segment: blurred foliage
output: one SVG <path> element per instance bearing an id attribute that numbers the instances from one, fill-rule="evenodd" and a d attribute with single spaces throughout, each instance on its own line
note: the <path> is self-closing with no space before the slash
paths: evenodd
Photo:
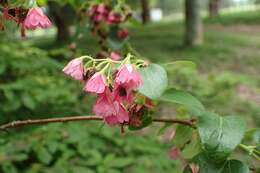
<path id="1" fill-rule="evenodd" d="M 240 75 L 230 72 L 224 72 L 216 74 L 213 73 L 205 75 L 200 75 L 196 68 L 187 67 L 180 65 L 173 66 L 167 70 L 171 76 L 170 85 L 180 89 L 183 89 L 189 91 L 199 98 L 208 109 L 218 112 L 222 114 L 233 114 L 240 115 L 246 117 L 249 122 L 254 118 L 253 126 L 260 126 L 260 116 L 259 118 L 260 109 L 257 102 L 256 102 L 250 98 L 242 98 L 243 93 L 239 93 L 238 88 L 240 86 L 244 86 L 250 88 L 256 84 L 247 75 Z M 255 85 L 255 88 L 253 87 L 253 90 L 258 91 L 258 89 Z"/>
<path id="2" fill-rule="evenodd" d="M 173 172 L 180 173 L 179 162 L 168 159 L 166 148 L 170 146 L 144 136 L 136 136 L 132 139 L 131 134 L 123 135 L 115 132 L 110 128 L 97 123 L 85 122 L 79 123 L 54 124 L 43 127 L 36 130 L 29 135 L 25 133 L 14 134 L 11 136 L 0 139 L 0 172 L 5 173 L 52 173 L 56 172 L 63 173 L 108 173 L 131 172 L 135 173 L 144 172 L 151 172 L 155 173 L 164 172 Z"/>
<path id="3" fill-rule="evenodd" d="M 83 93 L 78 86 L 71 82 L 66 82 L 70 80 L 61 73 L 62 65 L 56 61 L 48 57 L 46 52 L 32 46 L 25 42 L 18 41 L 5 44 L 2 39 L 0 49 L 0 98 L 1 106 L 0 113 L 1 117 L 0 122 L 4 122 L 19 119 L 24 119 L 35 116 L 43 113 L 47 116 L 61 113 L 60 117 L 65 114 L 81 112 L 81 110 L 87 110 L 87 108 L 81 108 L 76 104 L 79 97 L 83 97 Z M 71 109 L 72 106 L 75 109 Z"/>

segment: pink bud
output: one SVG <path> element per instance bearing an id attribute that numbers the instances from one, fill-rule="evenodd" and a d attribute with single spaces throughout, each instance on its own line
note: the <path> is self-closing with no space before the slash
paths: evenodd
<path id="1" fill-rule="evenodd" d="M 104 14 L 108 13 L 108 9 L 106 5 L 102 3 L 103 4 L 100 4 L 97 6 L 96 11 L 97 13 Z"/>
<path id="2" fill-rule="evenodd" d="M 27 29 L 33 29 L 33 30 L 37 28 L 37 27 L 46 28 L 51 27 L 52 24 L 48 18 L 43 12 L 41 8 L 37 7 L 33 7 L 35 8 L 31 8 L 28 13 L 24 21 L 24 27 Z"/>
<path id="3" fill-rule="evenodd" d="M 77 58 L 72 60 L 64 67 L 63 72 L 68 75 L 69 75 L 76 80 L 83 80 L 84 72 L 84 68 L 82 62 L 82 58 Z"/>
<path id="4" fill-rule="evenodd" d="M 177 160 L 180 156 L 180 150 L 178 148 L 174 147 L 170 149 L 169 154 L 170 158 L 173 160 Z"/>
<path id="5" fill-rule="evenodd" d="M 199 165 L 192 163 L 189 165 L 192 171 L 192 173 L 198 173 L 200 169 Z"/>
<path id="6" fill-rule="evenodd" d="M 95 22 L 99 22 L 103 20 L 104 18 L 105 17 L 101 14 L 96 14 L 98 15 L 93 16 L 93 21 Z"/>
<path id="7" fill-rule="evenodd" d="M 111 52 L 110 57 L 111 59 L 117 61 L 121 59 L 121 57 L 120 53 L 116 52 Z"/>
<path id="8" fill-rule="evenodd" d="M 96 73 L 90 78 L 85 87 L 84 90 L 88 92 L 98 93 L 99 94 L 104 93 L 104 92 L 106 88 L 106 79 L 104 75 L 99 72 Z"/>
<path id="9" fill-rule="evenodd" d="M 118 70 L 118 71 L 116 75 L 115 81 L 117 85 L 121 85 L 125 87 L 127 89 L 132 88 L 130 89 L 134 89 L 138 87 L 142 84 L 142 80 L 140 75 L 137 71 L 134 66 L 130 64 L 128 64 L 121 66 Z"/>
<path id="10" fill-rule="evenodd" d="M 127 29 L 125 28 L 120 30 L 117 32 L 118 37 L 122 39 L 124 39 L 128 37 L 129 35 L 129 33 Z"/>
<path id="11" fill-rule="evenodd" d="M 119 13 L 111 12 L 110 12 L 107 18 L 107 23 L 110 24 L 116 24 L 122 22 L 122 17 Z"/>

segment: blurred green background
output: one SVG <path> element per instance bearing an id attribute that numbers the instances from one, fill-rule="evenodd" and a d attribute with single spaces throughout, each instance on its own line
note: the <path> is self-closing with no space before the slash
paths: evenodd
<path id="1" fill-rule="evenodd" d="M 183 0 L 174 1 L 170 0 L 159 1 L 154 0 L 149 3 L 151 8 L 162 8 L 164 15 L 162 20 L 144 25 L 140 23 L 128 24 L 130 31 L 130 42 L 140 54 L 151 61 L 158 63 L 165 63 L 177 60 L 190 60 L 196 63 L 198 67 L 183 65 L 167 65 L 171 85 L 178 88 L 186 89 L 199 98 L 208 109 L 224 115 L 242 115 L 251 127 L 260 127 L 260 12 L 257 1 L 248 1 L 244 0 L 228 1 L 223 0 L 218 16 L 209 18 L 207 14 L 207 1 L 203 0 L 201 12 L 204 16 L 204 42 L 201 46 L 189 47 L 183 46 L 184 22 L 182 18 Z M 170 128 L 165 135 L 158 134 L 159 124 L 136 133 L 127 131 L 126 134 L 120 134 L 120 128 L 110 128 L 101 123 L 89 122 L 72 122 L 74 123 L 53 124 L 42 126 L 25 127 L 0 133 L 0 172 L 7 173 L 96 173 L 136 173 L 149 172 L 153 173 L 170 172 L 181 172 L 182 165 L 180 161 L 169 160 L 168 152 L 172 145 L 170 137 L 174 131 L 174 127 Z M 71 31 L 71 38 L 57 42 L 56 37 L 57 28 L 28 32 L 28 38 L 21 39 L 16 26 L 10 23 L 6 23 L 9 29 L 0 33 L 0 124 L 15 120 L 75 115 L 91 115 L 91 107 L 94 97 L 82 92 L 82 84 L 70 79 L 62 73 L 62 68 L 70 59 L 84 54 L 95 55 L 98 50 L 97 40 L 89 33 L 88 29 L 74 21 L 69 21 L 67 25 Z M 160 105 L 156 116 L 173 117 L 177 110 L 168 105 Z M 140 5 L 137 0 L 130 3 L 139 14 Z M 71 50 L 71 43 L 77 46 Z"/>

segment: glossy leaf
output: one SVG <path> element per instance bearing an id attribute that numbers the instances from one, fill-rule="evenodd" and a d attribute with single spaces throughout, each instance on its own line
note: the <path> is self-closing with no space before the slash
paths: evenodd
<path id="1" fill-rule="evenodd" d="M 222 172 L 220 173 L 250 173 L 250 171 L 247 165 L 238 160 L 229 160 L 225 165 L 225 166 Z"/>
<path id="2" fill-rule="evenodd" d="M 199 116 L 204 112 L 204 107 L 200 101 L 193 96 L 187 92 L 179 90 L 172 88 L 167 90 L 166 90 L 160 98 L 161 101 L 169 102 L 171 103 L 175 103 L 183 105 L 188 108 L 190 112 L 194 115 Z"/>
<path id="3" fill-rule="evenodd" d="M 213 161 L 209 158 L 207 156 L 205 153 L 200 153 L 200 154 L 193 158 L 191 162 L 191 164 L 194 164 L 199 166 L 199 173 L 221 173 L 223 169 L 224 165 L 225 167 L 225 162 L 218 163 L 212 162 Z M 189 164 L 185 169 L 184 172 L 185 173 L 192 173 L 190 166 Z"/>
<path id="4" fill-rule="evenodd" d="M 200 117 L 199 120 L 198 126 L 200 138 L 206 152 L 211 158 L 217 161 L 225 160 L 229 155 L 236 147 L 240 143 L 243 138 L 245 131 L 245 123 L 243 119 L 237 116 L 232 116 L 222 117 L 216 114 L 212 113 L 205 113 L 205 115 Z"/>
<path id="5" fill-rule="evenodd" d="M 190 127 L 182 125 L 178 125 L 176 129 L 176 134 L 174 138 L 173 139 L 173 144 L 178 147 L 180 148 L 184 146 L 187 142 L 191 140 L 192 136 L 193 129 Z"/>
<path id="6" fill-rule="evenodd" d="M 201 147 L 200 140 L 198 139 L 193 138 L 191 142 L 185 146 L 185 147 L 182 151 L 182 156 L 186 159 L 190 159 L 192 158 L 201 152 L 202 148 Z"/>
<path id="7" fill-rule="evenodd" d="M 166 89 L 168 85 L 168 80 L 166 71 L 160 66 L 156 64 L 150 64 L 148 67 L 142 68 L 138 71 L 141 75 L 143 81 L 143 85 L 138 89 L 140 93 L 152 99 L 157 99 L 163 94 Z"/>

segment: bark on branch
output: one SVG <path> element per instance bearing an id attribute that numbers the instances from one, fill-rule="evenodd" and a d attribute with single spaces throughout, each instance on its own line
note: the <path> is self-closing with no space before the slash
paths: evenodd
<path id="1" fill-rule="evenodd" d="M 70 116 L 68 117 L 60 117 L 54 118 L 38 119 L 20 120 L 11 122 L 0 126 L 0 130 L 7 130 L 11 128 L 15 128 L 28 125 L 39 124 L 45 124 L 59 122 L 81 121 L 103 121 L 103 118 L 100 116 Z M 194 120 L 192 119 L 185 120 L 175 119 L 168 119 L 160 118 L 157 118 L 153 119 L 153 122 L 166 123 L 175 123 L 185 125 L 192 127 L 194 127 Z"/>

